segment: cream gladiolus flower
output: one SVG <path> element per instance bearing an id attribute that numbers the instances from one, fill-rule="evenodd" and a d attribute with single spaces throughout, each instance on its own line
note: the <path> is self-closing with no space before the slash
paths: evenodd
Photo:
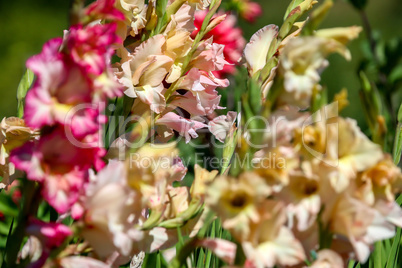
<path id="1" fill-rule="evenodd" d="M 210 208 L 218 213 L 222 220 L 222 226 L 233 234 L 238 240 L 243 241 L 250 233 L 250 223 L 259 221 L 259 215 L 257 209 L 257 205 L 269 195 L 271 190 L 265 183 L 263 179 L 253 172 L 247 172 L 242 174 L 238 179 L 224 176 L 217 177 L 208 189 L 205 202 Z"/>
<path id="2" fill-rule="evenodd" d="M 317 36 L 335 40 L 345 45 L 352 40 L 356 39 L 359 35 L 362 30 L 362 27 L 358 26 L 353 26 L 349 27 L 340 27 L 325 29 L 321 29 L 317 31 L 316 31 L 314 35 Z"/>
<path id="3" fill-rule="evenodd" d="M 24 120 L 16 117 L 11 117 L 7 118 L 3 118 L 0 124 L 0 175 L 3 179 L 0 183 L 0 189 L 5 188 L 12 183 L 12 177 L 15 173 L 15 169 L 14 164 L 9 162 L 10 151 L 22 145 L 27 141 L 35 139 L 39 135 L 38 131 L 32 129 L 26 126 Z"/>
<path id="4" fill-rule="evenodd" d="M 309 267 L 316 268 L 342 268 L 344 267 L 344 263 L 342 257 L 334 251 L 327 249 L 323 249 L 318 252 L 317 260 Z"/>
<path id="5" fill-rule="evenodd" d="M 304 37 L 299 37 L 290 40 L 286 46 L 283 49 L 280 59 L 279 72 L 284 78 L 284 93 L 281 97 L 282 101 L 289 104 L 304 107 L 309 106 L 309 101 L 315 88 L 320 91 L 318 84 L 320 80 L 320 74 L 323 69 L 327 67 L 328 63 L 325 57 L 334 48 L 330 48 L 336 45 L 336 43 L 322 38 Z"/>
<path id="6" fill-rule="evenodd" d="M 381 160 L 383 154 L 380 146 L 369 140 L 361 131 L 358 127 L 356 121 L 351 119 L 343 119 L 339 118 L 338 123 L 339 123 L 338 136 L 338 151 L 337 151 L 339 163 L 338 167 L 339 173 L 334 177 L 331 180 L 333 187 L 339 191 L 341 191 L 349 185 L 349 180 L 356 178 L 357 173 L 365 170 L 374 165 Z M 333 143 L 328 146 L 337 146 Z M 329 151 L 334 152 L 335 148 Z"/>
<path id="7" fill-rule="evenodd" d="M 199 9 L 202 10 L 206 8 L 210 5 L 211 1 L 212 0 L 187 0 L 190 5 L 194 5 L 195 6 Z"/>
<path id="8" fill-rule="evenodd" d="M 385 218 L 379 212 L 357 199 L 353 198 L 347 194 L 340 196 L 337 203 L 334 208 L 329 219 L 329 229 L 332 233 L 346 237 L 352 245 L 358 260 L 363 263 L 366 261 L 370 253 L 370 247 L 374 242 L 390 238 L 395 235 L 395 227 L 391 224 L 387 222 Z M 327 216 L 323 216 L 325 222 L 327 222 Z"/>
<path id="9" fill-rule="evenodd" d="M 299 162 L 297 158 L 296 153 L 291 147 L 279 146 L 273 149 L 265 150 L 261 150 L 256 153 L 253 160 L 253 164 L 255 172 L 256 173 L 263 178 L 266 183 L 271 187 L 274 192 L 279 192 L 285 186 L 289 184 L 289 174 L 292 170 L 298 166 Z"/>
<path id="10" fill-rule="evenodd" d="M 101 259 L 105 259 L 117 253 L 118 259 L 116 264 L 122 264 L 127 263 L 131 256 L 142 251 L 152 252 L 157 250 L 164 246 L 168 246 L 169 236 L 168 232 L 163 228 L 156 227 L 146 231 L 142 231 L 142 225 L 145 220 L 143 211 L 145 204 L 143 201 L 141 192 L 132 189 L 127 183 L 127 170 L 124 162 L 115 161 L 111 161 L 108 166 L 98 173 L 96 177 L 89 183 L 86 195 L 82 200 L 83 206 L 85 211 L 81 220 L 83 225 L 81 232 L 82 236 L 87 240 Z"/>
<path id="11" fill-rule="evenodd" d="M 170 219 L 171 219 L 175 218 L 186 210 L 188 209 L 191 198 L 190 192 L 188 187 L 169 187 L 169 189 L 167 193 L 168 199 L 166 208 L 164 214 L 165 214 L 165 218 Z"/>
<path id="12" fill-rule="evenodd" d="M 313 124 L 300 129 L 295 129 L 295 147 L 307 158 L 319 165 L 323 166 L 323 169 L 331 169 L 330 180 L 333 188 L 338 192 L 341 192 L 349 186 L 351 180 L 354 180 L 358 174 L 374 165 L 381 160 L 383 154 L 380 146 L 370 141 L 361 131 L 358 127 L 356 121 L 346 118 L 337 117 L 332 119 L 331 124 L 324 121 Z"/>
<path id="13" fill-rule="evenodd" d="M 276 265 L 282 265 L 287 266 L 299 264 L 306 258 L 302 245 L 294 236 L 292 232 L 284 225 L 286 221 L 286 213 L 284 209 L 284 204 L 280 202 L 272 200 L 266 200 L 260 204 L 258 211 L 260 216 L 257 222 L 250 223 L 251 232 L 247 240 L 242 243 L 243 249 L 247 259 L 245 263 L 250 263 L 250 266 L 259 268 L 268 267 L 273 267 Z"/>
<path id="14" fill-rule="evenodd" d="M 359 199 L 363 200 L 370 205 L 374 205 L 376 201 L 381 200 L 388 202 L 394 202 L 395 198 L 395 192 L 400 191 L 395 186 L 402 180 L 402 176 L 401 171 L 393 162 L 389 155 L 385 155 L 384 158 L 375 165 L 364 171 L 360 174 L 356 182 L 357 186 L 356 193 Z"/>
<path id="15" fill-rule="evenodd" d="M 270 24 L 266 26 L 255 33 L 251 38 L 250 42 L 246 46 L 244 50 L 244 55 L 247 65 L 250 76 L 254 75 L 259 71 L 263 69 L 267 61 L 267 57 L 269 49 L 272 44 L 278 33 L 278 26 Z"/>
<path id="16" fill-rule="evenodd" d="M 315 36 L 316 37 L 300 37 L 292 38 L 283 48 L 279 61 L 280 61 L 278 70 L 280 75 L 284 78 L 283 93 L 279 99 L 284 103 L 295 105 L 304 108 L 310 106 L 310 100 L 314 90 L 321 91 L 321 86 L 319 85 L 321 72 L 328 66 L 328 62 L 325 58 L 330 54 L 336 52 L 342 55 L 347 59 L 350 59 L 350 53 L 343 44 L 333 39 Z"/>
<path id="17" fill-rule="evenodd" d="M 129 257 L 135 250 L 134 245 L 134 241 L 139 241 L 144 238 L 144 234 L 135 228 L 135 224 L 137 224 L 141 216 L 142 205 L 141 200 L 141 196 L 138 192 L 134 191 L 127 185 L 125 165 L 121 162 L 112 162 L 108 167 L 101 171 L 98 175 L 95 181 L 88 186 L 87 194 L 83 205 L 86 211 L 83 217 L 85 226 L 82 232 L 83 237 L 89 242 L 96 252 L 102 258 L 107 258 L 116 251 L 122 255 Z"/>
<path id="18" fill-rule="evenodd" d="M 178 151 L 176 148 L 176 143 L 170 143 L 161 145 L 147 144 L 142 147 L 126 161 L 128 172 L 127 180 L 130 187 L 140 192 L 144 201 L 152 209 L 162 212 L 164 209 L 165 204 L 167 187 L 175 181 L 181 180 L 187 172 L 187 168 L 183 166 L 183 164 L 178 156 Z"/>
<path id="19" fill-rule="evenodd" d="M 204 199 L 207 189 L 208 185 L 215 179 L 219 171 L 215 170 L 211 171 L 211 172 L 203 168 L 196 164 L 194 167 L 194 171 L 195 175 L 193 183 L 191 187 L 190 191 L 192 198 L 197 197 L 201 199 Z"/>
<path id="20" fill-rule="evenodd" d="M 289 176 L 289 184 L 282 189 L 276 196 L 281 200 L 285 201 L 287 205 L 287 209 L 290 215 L 294 215 L 297 220 L 297 229 L 300 231 L 304 231 L 313 225 L 321 208 L 320 188 L 321 184 L 319 176 L 308 176 L 302 172 L 296 172 Z"/>
<path id="21" fill-rule="evenodd" d="M 127 89 L 125 92 L 126 95 L 133 98 L 137 97 L 139 99 L 144 103 L 148 104 L 153 111 L 160 114 L 165 108 L 165 99 L 162 93 L 164 89 L 162 82 L 173 64 L 173 60 L 164 54 L 164 49 L 166 46 L 166 38 L 161 34 L 155 36 L 144 42 L 134 50 L 135 51 L 131 54 L 121 49 L 123 60 L 121 67 L 122 72 L 117 73 L 119 80 Z"/>
<path id="22" fill-rule="evenodd" d="M 125 23 L 129 28 L 129 31 L 132 36 L 139 34 L 139 30 L 145 28 L 147 22 L 146 18 L 147 6 L 144 0 L 120 0 L 116 1 L 116 5 L 119 10 L 122 11 L 126 18 Z"/>

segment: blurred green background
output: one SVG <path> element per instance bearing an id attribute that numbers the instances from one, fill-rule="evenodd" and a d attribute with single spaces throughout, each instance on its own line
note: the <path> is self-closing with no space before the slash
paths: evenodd
<path id="1" fill-rule="evenodd" d="M 62 35 L 63 30 L 68 26 L 68 12 L 69 0 L 27 0 L 5 1 L 1 0 L 0 5 L 0 49 L 1 53 L 0 62 L 1 69 L 0 74 L 0 117 L 16 115 L 16 90 L 20 79 L 25 69 L 25 60 L 32 55 L 39 53 L 44 42 L 51 38 Z M 328 86 L 330 93 L 330 97 L 345 86 L 349 91 L 349 98 L 351 105 L 345 110 L 345 114 L 358 119 L 360 125 L 364 127 L 365 123 L 358 95 L 360 84 L 356 72 L 357 66 L 362 56 L 361 42 L 357 40 L 350 45 L 353 61 L 347 62 L 337 54 L 330 57 L 330 65 L 323 74 L 323 79 L 322 83 Z M 370 0 L 368 5 L 367 12 L 373 28 L 381 34 L 385 40 L 398 36 L 402 37 L 402 0 Z M 268 24 L 281 24 L 283 15 L 290 0 L 259 0 L 264 10 L 263 16 L 252 25 L 240 21 L 240 25 L 244 30 L 245 36 L 248 40 L 255 31 Z M 361 25 L 360 16 L 345 0 L 335 0 L 334 8 L 330 12 L 322 27 Z M 360 38 L 364 38 L 364 33 Z"/>

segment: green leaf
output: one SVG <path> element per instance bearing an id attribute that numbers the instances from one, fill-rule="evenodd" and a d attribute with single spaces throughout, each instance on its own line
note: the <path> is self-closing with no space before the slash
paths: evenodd
<path id="1" fill-rule="evenodd" d="M 399 254 L 399 250 L 401 245 L 401 228 L 398 228 L 398 229 L 395 236 L 393 240 L 392 247 L 389 253 L 388 257 L 387 264 L 386 268 L 392 268 L 396 267 L 396 261 Z"/>
<path id="2" fill-rule="evenodd" d="M 248 100 L 249 98 L 250 107 L 253 112 L 253 115 L 258 115 L 260 112 L 262 104 L 261 92 L 261 88 L 260 87 L 254 80 L 250 79 L 249 82 L 249 95 Z"/>
<path id="3" fill-rule="evenodd" d="M 396 264 L 397 256 L 399 252 L 401 237 L 401 228 L 397 228 L 397 232 L 395 238 L 394 236 L 393 241 L 391 249 L 389 252 L 387 261 L 386 266 L 386 268 L 394 268 Z"/>
<path id="4" fill-rule="evenodd" d="M 158 17 L 158 18 L 162 17 L 165 12 L 167 4 L 167 0 L 157 0 L 156 3 L 156 13 Z"/>
<path id="5" fill-rule="evenodd" d="M 318 29 L 319 26 L 326 17 L 330 9 L 332 8 L 333 4 L 333 0 L 326 0 L 322 2 L 322 4 L 312 11 L 306 24 L 303 28 L 303 34 L 308 35 L 312 35 L 315 30 Z"/>
<path id="6" fill-rule="evenodd" d="M 15 217 L 18 215 L 18 209 L 17 205 L 13 202 L 12 198 L 8 195 L 2 194 L 0 194 L 0 212 L 4 214 L 5 215 Z"/>
<path id="7" fill-rule="evenodd" d="M 398 123 L 396 131 L 394 144 L 393 151 L 393 159 L 395 164 L 398 165 L 401 159 L 402 151 L 402 103 L 401 106 L 400 106 L 397 118 L 399 123 Z"/>
<path id="8" fill-rule="evenodd" d="M 351 260 L 350 260 L 348 264 L 347 268 L 354 268 L 355 264 L 355 261 Z"/>
<path id="9" fill-rule="evenodd" d="M 162 28 L 162 27 L 167 20 L 167 17 L 165 13 L 167 4 L 167 0 L 157 0 L 156 3 L 156 12 L 158 19 L 158 20 L 155 33 L 156 32 L 157 34 Z"/>
<path id="10" fill-rule="evenodd" d="M 197 260 L 197 264 L 196 267 L 199 268 L 207 267 L 209 266 L 204 266 L 204 255 L 205 257 L 204 250 L 202 249 L 200 249 L 198 253 L 198 256 L 196 256 Z"/>
<path id="11" fill-rule="evenodd" d="M 389 81 L 394 84 L 395 83 L 401 80 L 402 80 L 402 65 L 401 65 L 399 66 L 398 66 L 392 70 L 391 74 L 389 76 Z"/>
<path id="12" fill-rule="evenodd" d="M 156 268 L 161 268 L 162 264 L 161 266 L 161 254 L 159 250 L 157 253 L 156 259 L 157 258 L 156 264 Z"/>
<path id="13" fill-rule="evenodd" d="M 2 268 L 3 266 L 7 267 L 6 262 L 4 260 L 8 249 L 7 245 L 11 242 L 9 240 L 11 236 L 13 230 L 14 224 L 14 218 L 13 218 L 11 223 L 10 226 L 9 231 L 7 237 L 6 246 L 2 256 L 3 261 Z"/>
<path id="14" fill-rule="evenodd" d="M 221 174 L 225 174 L 231 162 L 231 160 L 233 157 L 234 152 L 237 144 L 237 134 L 238 134 L 237 130 L 228 135 L 225 141 L 224 147 L 222 155 L 223 164 L 221 170 Z"/>
<path id="15" fill-rule="evenodd" d="M 18 117 L 22 118 L 24 113 L 24 103 L 25 97 L 34 80 L 34 76 L 33 72 L 29 69 L 27 69 L 25 73 L 21 79 L 17 90 L 17 103 L 18 107 L 17 110 Z"/>
<path id="16" fill-rule="evenodd" d="M 370 258 L 374 266 L 372 267 L 377 268 L 382 268 L 382 253 L 381 255 L 382 247 L 382 241 L 380 241 L 375 243 L 375 247 L 373 252 L 371 258 Z"/>
<path id="17" fill-rule="evenodd" d="M 402 153 L 402 123 L 398 123 L 396 133 L 394 145 L 393 152 L 393 159 L 395 164 L 398 165 L 400 161 Z"/>

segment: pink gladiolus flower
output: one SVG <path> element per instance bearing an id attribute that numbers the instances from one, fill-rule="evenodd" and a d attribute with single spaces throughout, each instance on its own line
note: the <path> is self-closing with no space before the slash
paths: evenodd
<path id="1" fill-rule="evenodd" d="M 105 71 L 107 64 L 109 64 L 111 57 L 114 51 L 111 46 L 116 43 L 121 43 L 121 39 L 115 34 L 116 30 L 116 24 L 108 24 L 102 25 L 100 24 L 83 28 L 82 25 L 73 26 L 69 31 L 65 31 L 64 39 L 69 53 L 73 61 L 78 65 L 84 69 L 84 73 L 90 73 L 95 75 L 99 75 Z"/>
<path id="2" fill-rule="evenodd" d="M 37 77 L 34 87 L 27 93 L 24 118 L 27 125 L 33 128 L 40 128 L 47 125 L 54 125 L 55 123 L 66 124 L 70 126 L 74 136 L 81 138 L 86 135 L 96 133 L 99 129 L 100 118 L 97 105 L 90 105 L 91 101 L 93 88 L 92 83 L 77 65 L 72 62 L 63 54 L 58 51 L 62 41 L 59 37 L 46 43 L 41 54 L 31 57 L 27 62 L 27 67 L 31 69 Z M 76 106 L 87 102 L 88 105 L 77 107 Z M 71 109 L 75 107 L 75 111 Z"/>
<path id="3" fill-rule="evenodd" d="M 85 14 L 89 16 L 94 20 L 100 19 L 113 20 L 125 20 L 125 18 L 124 14 L 115 7 L 115 0 L 97 0 L 87 7 L 86 11 L 85 9 Z"/>
<path id="4" fill-rule="evenodd" d="M 68 227 L 62 224 L 53 222 L 44 222 L 36 219 L 32 219 L 26 230 L 27 235 L 32 235 L 28 241 L 30 241 L 28 247 L 32 247 L 34 248 L 29 250 L 36 250 L 35 254 L 36 256 L 35 261 L 30 264 L 29 267 L 36 268 L 43 267 L 52 250 L 60 246 L 68 236 L 72 235 L 74 233 Z M 36 240 L 38 245 L 33 244 Z M 25 250 L 30 249 L 24 246 Z M 40 247 L 39 243 L 43 245 Z M 35 259 L 31 259 L 32 262 Z"/>
<path id="5" fill-rule="evenodd" d="M 47 223 L 36 219 L 33 219 L 29 225 L 26 230 L 27 233 L 36 237 L 40 240 L 42 244 L 46 249 L 50 249 L 58 247 L 62 244 L 67 237 L 73 234 L 69 227 L 59 223 L 55 223 L 51 222 Z"/>
<path id="6" fill-rule="evenodd" d="M 35 240 L 42 244 L 42 249 L 39 247 L 34 249 L 39 250 L 37 253 L 39 258 L 35 261 L 29 265 L 29 267 L 36 268 L 43 267 L 52 250 L 62 245 L 62 244 L 68 236 L 72 235 L 73 233 L 68 227 L 62 224 L 58 223 L 49 222 L 49 223 L 41 221 L 36 219 L 31 219 L 30 223 L 26 229 L 26 234 L 32 235 L 30 239 L 32 244 L 33 239 L 35 237 L 39 240 Z"/>
<path id="7" fill-rule="evenodd" d="M 79 267 L 98 268 L 110 268 L 110 265 L 107 264 L 98 260 L 89 257 L 81 256 L 67 256 L 69 257 L 62 258 L 60 262 L 60 263 L 63 268 L 75 268 Z"/>
<path id="8" fill-rule="evenodd" d="M 210 115 L 217 109 L 222 109 L 225 107 L 220 107 L 219 104 L 221 97 L 216 90 L 217 87 L 227 87 L 230 82 L 226 79 L 218 79 L 210 73 L 203 72 L 193 67 L 187 74 L 179 85 L 178 88 L 188 90 L 188 92 L 181 96 L 177 95 L 178 97 L 171 101 L 169 105 L 179 107 L 185 110 L 194 116 L 203 116 Z"/>
<path id="9" fill-rule="evenodd" d="M 192 138 L 196 138 L 199 136 L 196 132 L 197 130 L 202 128 L 207 127 L 207 125 L 199 121 L 184 118 L 172 112 L 169 112 L 156 121 L 157 126 L 158 125 L 163 125 L 178 132 L 181 136 L 185 137 L 186 143 L 188 143 L 191 139 Z"/>
<path id="10" fill-rule="evenodd" d="M 219 71 L 223 69 L 226 65 L 230 65 L 230 63 L 225 60 L 224 51 L 225 46 L 220 44 L 214 43 L 210 44 L 207 40 L 206 43 L 205 48 L 193 61 L 193 65 L 194 67 L 207 72 L 212 71 Z M 204 46 L 201 47 L 204 48 Z"/>
<path id="11" fill-rule="evenodd" d="M 93 103 L 95 103 L 99 101 L 103 101 L 107 98 L 121 97 L 123 94 L 124 89 L 123 85 L 119 83 L 116 76 L 114 76 L 112 68 L 107 68 L 105 72 L 98 76 L 93 80 L 94 92 L 95 94 L 93 99 Z"/>
<path id="12" fill-rule="evenodd" d="M 179 107 L 185 110 L 193 116 L 202 116 L 211 115 L 215 109 L 223 109 L 219 105 L 220 100 L 221 96 L 218 95 L 216 90 L 214 90 L 210 93 L 205 91 L 195 93 L 188 92 L 183 95 L 179 97 L 174 99 L 169 105 Z"/>
<path id="13" fill-rule="evenodd" d="M 215 118 L 211 121 L 209 122 L 209 126 L 208 126 L 210 131 L 216 138 L 217 139 L 223 143 L 230 132 L 231 132 L 237 116 L 236 112 L 231 111 L 226 115 L 222 115 Z"/>
<path id="14" fill-rule="evenodd" d="M 240 16 L 247 21 L 251 23 L 254 23 L 256 19 L 262 15 L 262 9 L 259 3 L 253 2 L 249 0 L 238 0 L 238 8 Z"/>
<path id="15" fill-rule="evenodd" d="M 104 164 L 101 158 L 105 153 L 105 150 L 98 147 L 90 147 L 84 142 L 90 142 L 94 143 L 98 146 L 96 137 L 88 136 L 86 139 L 74 142 L 81 142 L 81 147 L 86 146 L 90 148 L 80 148 L 75 146 L 66 136 L 62 128 L 58 127 L 50 133 L 43 135 L 39 141 L 27 143 L 11 152 L 10 161 L 19 169 L 26 172 L 28 179 L 38 181 L 43 183 L 42 196 L 60 213 L 66 213 L 77 200 L 84 184 L 87 180 L 88 176 L 88 169 L 93 166 L 99 170 Z"/>
<path id="16" fill-rule="evenodd" d="M 207 34 L 205 38 L 213 37 L 213 42 L 219 44 L 224 45 L 223 53 L 225 60 L 231 64 L 236 64 L 241 58 L 243 49 L 247 41 L 243 38 L 241 29 L 236 27 L 235 28 L 236 21 L 236 17 L 233 15 L 228 15 L 224 21 L 219 24 Z M 202 25 L 204 19 L 207 13 L 207 9 L 203 11 L 197 11 L 195 14 L 195 18 L 194 22 L 196 29 L 192 34 L 193 39 L 195 37 Z M 225 74 L 233 74 L 235 71 L 235 66 L 225 64 L 220 72 L 216 72 L 218 76 L 222 76 Z M 216 15 L 219 16 L 223 14 L 221 13 Z"/>

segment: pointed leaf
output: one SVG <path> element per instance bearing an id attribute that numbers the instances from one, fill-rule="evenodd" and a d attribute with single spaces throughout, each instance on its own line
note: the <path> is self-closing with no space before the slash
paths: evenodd
<path id="1" fill-rule="evenodd" d="M 24 103 L 25 97 L 34 80 L 34 76 L 33 72 L 29 69 L 27 69 L 25 73 L 21 79 L 19 84 L 18 87 L 17 91 L 18 111 L 18 117 L 22 118 L 24 111 Z"/>

